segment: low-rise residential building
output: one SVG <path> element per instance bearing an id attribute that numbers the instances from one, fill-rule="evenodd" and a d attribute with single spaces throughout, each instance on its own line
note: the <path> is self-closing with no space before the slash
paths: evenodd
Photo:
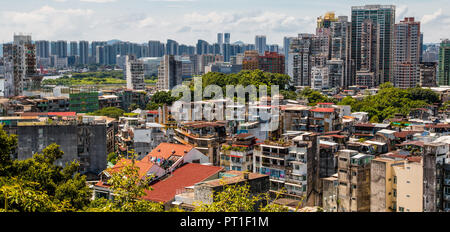
<path id="1" fill-rule="evenodd" d="M 51 119 L 45 119 L 39 122 L 18 122 L 17 126 L 18 144 L 18 159 L 21 160 L 31 158 L 33 154 L 40 152 L 45 148 L 53 143 L 60 145 L 60 149 L 64 152 L 64 156 L 57 161 L 57 165 L 63 166 L 67 163 L 77 160 L 80 164 L 80 172 L 88 175 L 88 178 L 94 178 L 103 170 L 107 167 L 107 163 L 106 158 L 108 153 L 114 152 L 112 145 L 114 142 L 114 120 L 106 117 L 88 116 L 83 116 L 80 121 L 75 114 L 62 117 L 56 116 Z"/>
<path id="2" fill-rule="evenodd" d="M 370 212 L 370 162 L 374 157 L 370 155 L 361 154 L 353 150 L 341 150 L 338 154 L 338 170 L 339 190 L 338 188 L 339 195 L 338 199 L 339 201 L 338 212 Z"/>
<path id="3" fill-rule="evenodd" d="M 323 188 L 323 201 L 322 206 L 324 211 L 327 212 L 338 212 L 338 187 L 339 183 L 337 174 L 334 175 L 330 177 L 322 178 L 323 184 L 322 182 Z"/>
<path id="4" fill-rule="evenodd" d="M 174 139 L 178 142 L 184 144 L 188 144 L 193 146 L 204 154 L 209 157 L 211 163 L 217 166 L 220 166 L 220 145 L 225 142 L 226 134 L 225 123 L 221 122 L 202 122 L 188 122 L 180 124 L 179 128 L 175 129 L 175 135 Z"/>
<path id="5" fill-rule="evenodd" d="M 245 133 L 236 135 L 224 144 L 222 144 L 220 165 L 226 169 L 227 171 L 231 170 L 242 171 L 253 171 L 253 153 L 254 147 L 256 143 L 256 139 L 254 135 Z"/>
<path id="6" fill-rule="evenodd" d="M 206 180 L 187 188 L 179 194 L 176 195 L 174 205 L 180 206 L 182 208 L 188 210 L 192 210 L 196 204 L 210 204 L 214 202 L 216 194 L 222 192 L 227 186 L 234 185 L 248 185 L 250 195 L 254 196 L 265 193 L 269 191 L 269 176 L 263 174 L 234 171 L 229 171 L 225 172 L 221 172 L 218 179 Z M 255 207 L 256 209 L 261 205 L 256 203 Z M 266 202 L 260 202 L 263 204 Z"/>
<path id="7" fill-rule="evenodd" d="M 309 131 L 314 132 L 327 132 L 340 130 L 341 124 L 341 119 L 338 114 L 335 108 L 329 107 L 325 108 L 321 107 L 322 108 L 315 108 L 310 110 L 309 121 Z"/>
<path id="8" fill-rule="evenodd" d="M 397 199 L 398 191 L 397 182 L 398 178 L 395 171 L 400 169 L 400 166 L 404 166 L 405 162 L 405 159 L 393 156 L 386 156 L 373 159 L 371 163 L 370 176 L 371 179 L 370 188 L 371 193 L 370 198 L 370 212 L 397 212 Z"/>

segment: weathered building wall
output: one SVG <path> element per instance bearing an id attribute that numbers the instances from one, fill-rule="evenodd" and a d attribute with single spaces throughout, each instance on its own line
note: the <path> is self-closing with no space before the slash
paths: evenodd
<path id="1" fill-rule="evenodd" d="M 386 212 L 386 163 L 381 161 L 372 160 L 371 169 L 370 192 L 371 190 L 370 207 L 370 212 Z"/>
<path id="2" fill-rule="evenodd" d="M 435 155 L 437 151 L 431 146 L 425 146 L 425 153 L 423 156 L 423 208 L 424 212 L 436 212 L 436 155 Z"/>
<path id="3" fill-rule="evenodd" d="M 338 182 L 337 178 L 331 177 L 327 178 L 323 178 L 323 208 L 325 212 L 337 212 L 338 208 Z"/>
<path id="4" fill-rule="evenodd" d="M 53 143 L 60 145 L 60 148 L 64 153 L 63 157 L 55 162 L 57 163 L 55 164 L 63 166 L 67 163 L 78 159 L 77 154 L 77 125 L 71 125 L 61 126 L 55 125 L 35 125 L 31 126 L 19 126 L 17 131 L 18 133 L 18 159 L 23 160 L 31 158 L 36 153 L 41 153 L 45 148 Z"/>
<path id="5" fill-rule="evenodd" d="M 42 152 L 42 150 L 53 143 L 56 143 L 64 153 L 63 157 L 55 162 L 58 165 L 63 166 L 76 160 L 80 162 L 80 172 L 83 174 L 91 173 L 93 177 L 97 175 L 107 167 L 107 127 L 103 124 L 97 125 L 40 125 L 18 126 L 18 159 L 21 160 L 32 158 L 33 154 Z"/>

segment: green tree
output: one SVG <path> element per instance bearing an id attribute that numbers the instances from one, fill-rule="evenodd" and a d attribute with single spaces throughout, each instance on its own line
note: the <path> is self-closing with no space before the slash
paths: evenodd
<path id="1" fill-rule="evenodd" d="M 92 113 L 87 114 L 89 115 L 100 116 L 106 116 L 112 118 L 118 119 L 124 115 L 125 111 L 121 109 L 114 107 L 107 107 L 96 111 Z"/>
<path id="2" fill-rule="evenodd" d="M 160 92 L 156 92 L 150 99 L 150 102 L 147 104 L 146 109 L 147 110 L 156 110 L 160 107 L 161 107 L 165 104 L 169 106 L 173 104 L 173 102 L 177 101 L 180 98 L 174 97 L 172 97 L 171 92 L 172 91 L 158 91 Z"/>
<path id="3" fill-rule="evenodd" d="M 113 153 L 109 153 L 107 157 L 107 161 L 113 164 L 114 166 L 117 162 L 119 157 L 116 153 L 112 152 Z"/>
<path id="4" fill-rule="evenodd" d="M 368 96 L 361 100 L 352 99 L 349 97 L 344 98 L 339 104 L 342 105 L 350 105 L 353 112 L 367 112 L 369 115 L 370 121 L 375 123 L 382 122 L 386 119 L 392 118 L 396 114 L 400 114 L 405 116 L 409 115 L 411 109 L 425 107 L 430 104 L 439 103 L 439 96 L 430 90 L 419 88 L 404 89 L 396 88 L 390 83 L 385 83 L 381 85 L 378 93 L 374 95 Z"/>
<path id="5" fill-rule="evenodd" d="M 254 212 L 258 211 L 263 212 L 286 212 L 287 208 L 282 206 L 271 203 L 267 204 L 266 203 L 271 201 L 268 193 L 264 194 L 251 194 L 250 187 L 247 183 L 242 185 L 243 184 L 236 184 L 226 185 L 225 182 L 221 182 L 224 186 L 224 190 L 213 193 L 213 202 L 210 204 L 199 202 L 194 203 L 196 206 L 194 211 L 197 212 Z"/>
<path id="6" fill-rule="evenodd" d="M 92 202 L 90 206 L 85 209 L 85 211 L 92 212 L 161 212 L 164 210 L 162 204 L 147 201 L 142 199 L 146 194 L 146 191 L 150 191 L 152 190 L 149 184 L 152 176 L 141 178 L 139 174 L 139 168 L 135 163 L 135 155 L 129 160 L 121 160 L 123 166 L 119 172 L 114 172 L 108 182 L 111 186 L 111 190 L 114 195 L 114 200 L 99 199 Z"/>
<path id="7" fill-rule="evenodd" d="M 304 89 L 298 94 L 302 97 L 307 99 L 308 101 L 308 105 L 313 106 L 317 105 L 317 103 L 337 103 L 337 101 L 333 98 L 328 97 L 319 92 L 308 87 Z"/>
<path id="8" fill-rule="evenodd" d="M 34 212 L 73 211 L 81 209 L 89 203 L 91 191 L 87 185 L 85 177 L 77 174 L 79 163 L 73 162 L 62 167 L 55 165 L 55 161 L 61 158 L 64 154 L 55 143 L 44 149 L 41 154 L 35 154 L 32 158 L 24 160 L 12 160 L 10 156 L 17 146 L 17 140 L 16 136 L 6 134 L 6 132 L 0 127 L 0 154 L 2 158 L 0 165 L 2 171 L 0 174 L 0 204 L 2 204 L 4 211 L 25 212 Z"/>

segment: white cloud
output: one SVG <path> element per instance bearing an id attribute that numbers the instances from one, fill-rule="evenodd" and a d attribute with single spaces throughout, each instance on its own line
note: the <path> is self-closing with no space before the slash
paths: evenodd
<path id="1" fill-rule="evenodd" d="M 42 39 L 57 38 L 64 39 L 65 36 L 69 37 L 82 34 L 83 32 L 82 28 L 86 26 L 94 12 L 95 11 L 88 9 L 58 9 L 48 6 L 44 6 L 33 11 L 27 12 L 8 11 L 0 12 L 0 26 L 5 33 L 4 34 L 9 37 L 7 39 L 15 32 L 21 32 L 32 33 L 34 39 Z"/>
<path id="2" fill-rule="evenodd" d="M 99 3 L 103 3 L 116 2 L 116 0 L 79 0 L 82 2 L 86 2 Z"/>
<path id="3" fill-rule="evenodd" d="M 397 21 L 403 20 L 403 19 L 408 16 L 407 15 L 409 12 L 408 6 L 404 5 L 399 5 L 398 7 L 397 5 L 396 11 L 396 15 Z"/>
<path id="4" fill-rule="evenodd" d="M 421 20 L 422 25 L 423 24 L 427 24 L 430 23 L 439 18 L 443 15 L 443 12 L 441 7 L 440 9 L 435 12 L 435 13 L 427 15 L 424 15 Z"/>

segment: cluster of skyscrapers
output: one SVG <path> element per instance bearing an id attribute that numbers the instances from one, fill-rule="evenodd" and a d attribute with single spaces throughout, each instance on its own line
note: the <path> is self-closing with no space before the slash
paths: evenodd
<path id="1" fill-rule="evenodd" d="M 427 86 L 436 86 L 436 77 L 422 76 L 420 74 L 430 74 L 429 70 L 436 70 L 436 66 L 428 63 L 422 63 L 423 41 L 423 35 L 421 31 L 420 23 L 413 18 L 408 17 L 398 23 L 395 22 L 395 5 L 367 5 L 365 6 L 352 7 L 351 21 L 345 16 L 335 17 L 334 13 L 328 13 L 323 17 L 318 17 L 316 34 L 301 34 L 297 37 L 285 38 L 284 42 L 287 66 L 287 72 L 292 78 L 295 85 L 300 86 L 310 86 L 316 89 L 339 88 L 346 88 L 353 85 L 375 87 L 386 82 L 392 82 L 396 87 L 405 88 L 414 87 L 418 85 Z M 448 81 L 440 81 L 440 84 L 448 85 Z"/>
<path id="2" fill-rule="evenodd" d="M 36 79 L 36 72 L 40 69 L 51 68 L 62 69 L 70 67 L 85 67 L 94 64 L 120 68 L 130 75 L 129 70 L 125 71 L 130 62 L 139 62 L 141 66 L 137 70 L 145 76 L 158 76 L 158 88 L 169 89 L 178 84 L 185 78 L 212 72 L 236 73 L 243 69 L 260 69 L 264 71 L 288 74 L 294 86 L 309 86 L 317 90 L 336 89 L 345 89 L 354 85 L 374 87 L 386 82 L 392 82 L 396 87 L 407 88 L 418 86 L 429 87 L 439 85 L 450 85 L 450 40 L 443 40 L 440 46 L 424 46 L 420 23 L 411 17 L 407 17 L 399 22 L 395 22 L 396 7 L 392 5 L 368 5 L 351 7 L 351 16 L 337 16 L 333 13 L 327 13 L 317 19 L 317 26 L 315 34 L 301 33 L 296 37 L 285 37 L 282 50 L 276 44 L 268 45 L 266 35 L 255 35 L 255 44 L 245 44 L 239 41 L 231 43 L 231 33 L 218 33 L 216 42 L 211 44 L 200 38 L 195 46 L 181 44 L 169 38 L 166 43 L 152 40 L 147 43 L 135 43 L 120 41 L 51 41 L 41 40 L 33 42 L 30 36 L 17 36 L 13 43 L 4 45 L 4 52 L 1 71 L 7 77 L 5 95 L 17 95 L 24 86 L 23 80 L 28 80 L 27 75 Z M 28 65 L 20 75 L 12 72 L 13 68 L 12 63 Z M 143 89 L 145 85 L 141 83 L 136 86 L 132 88 Z"/>

